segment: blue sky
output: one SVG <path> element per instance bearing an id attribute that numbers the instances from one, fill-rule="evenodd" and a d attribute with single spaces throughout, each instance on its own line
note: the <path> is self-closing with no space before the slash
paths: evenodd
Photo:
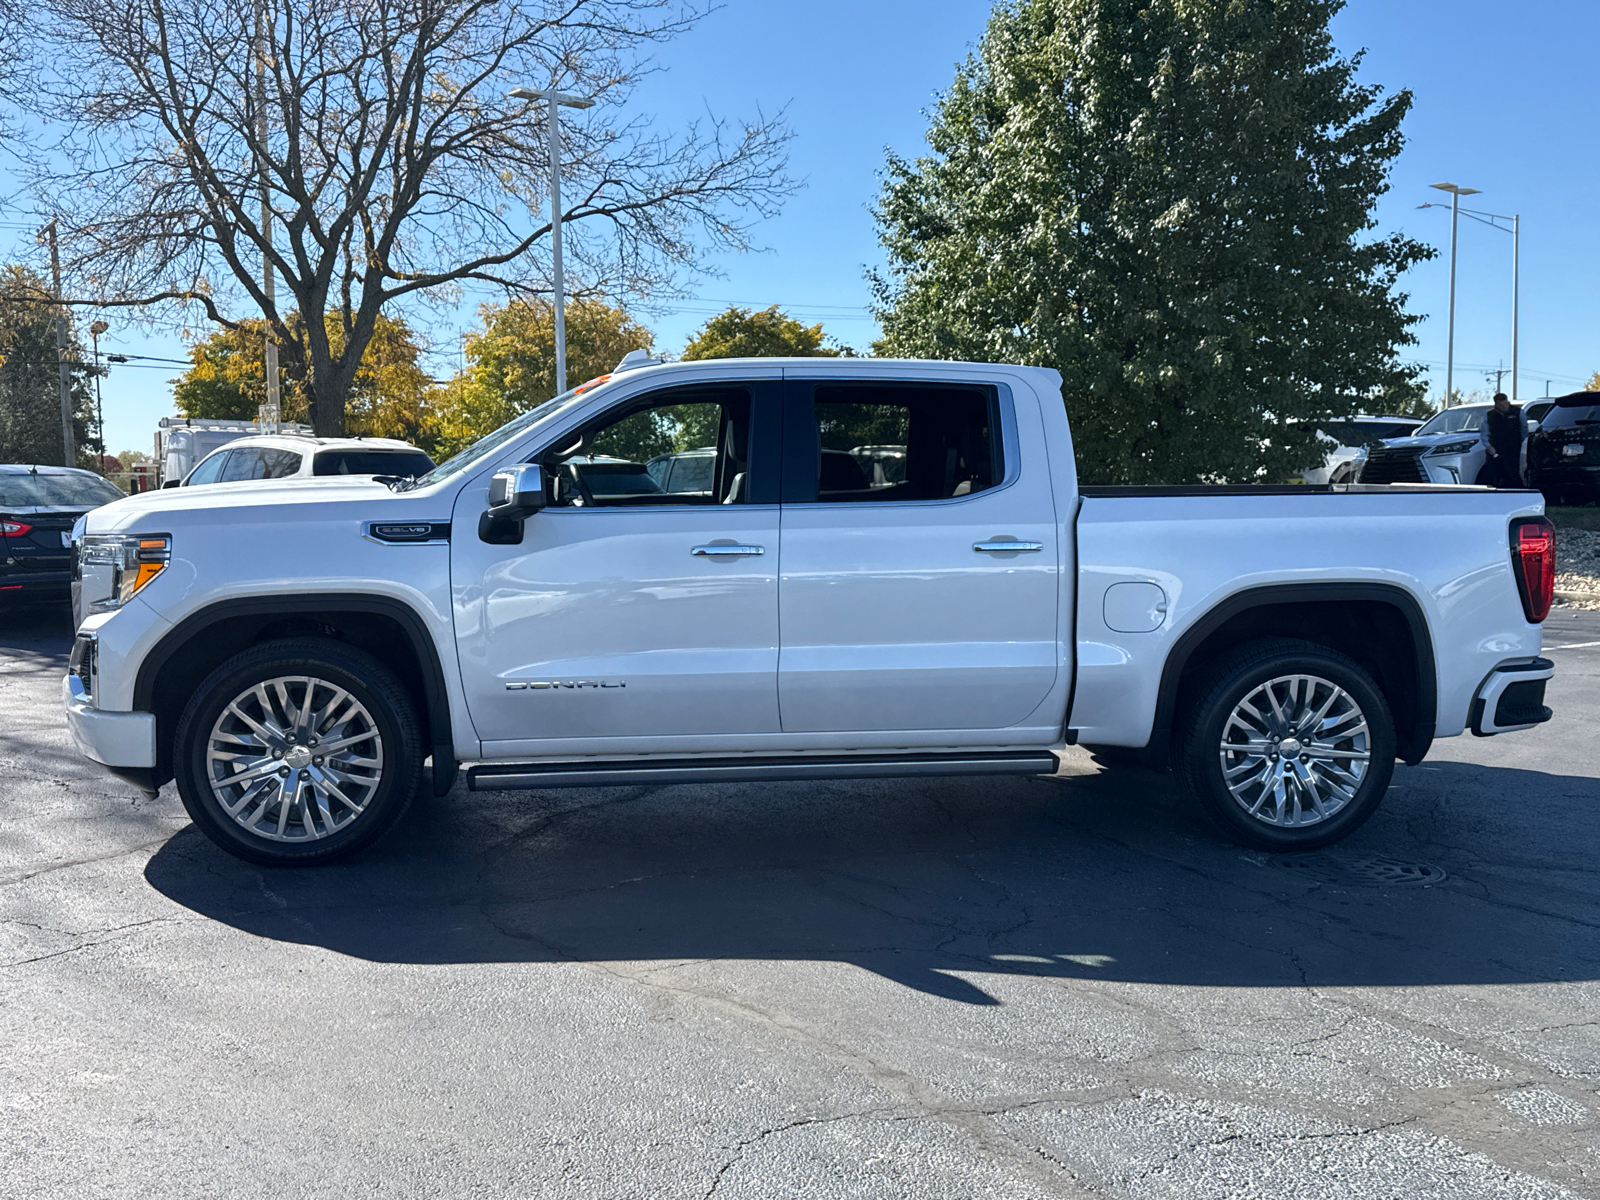
<path id="1" fill-rule="evenodd" d="M 1594 295 L 1600 272 L 1600 163 L 1596 133 L 1600 79 L 1592 64 L 1600 36 L 1600 5 L 1590 0 L 1527 0 L 1518 7 L 1478 0 L 1354 0 L 1334 24 L 1336 42 L 1344 54 L 1366 47 L 1363 76 L 1390 89 L 1411 88 L 1416 99 L 1390 193 L 1379 207 L 1380 231 L 1402 230 L 1443 250 L 1448 247 L 1449 214 L 1414 206 L 1442 196 L 1427 185 L 1446 179 L 1483 190 L 1468 203 L 1493 212 L 1522 214 L 1521 398 L 1575 390 L 1600 366 Z M 925 109 L 981 33 L 990 5 L 969 0 L 815 0 L 804 6 L 730 0 L 691 34 L 658 50 L 663 72 L 648 81 L 633 102 L 668 127 L 710 110 L 732 116 L 787 106 L 793 128 L 792 167 L 808 186 L 756 234 L 765 252 L 715 260 L 724 275 L 698 285 L 697 299 L 648 318 L 663 348 L 676 353 L 704 319 L 731 301 L 756 307 L 775 303 L 858 348 L 876 337 L 863 271 L 881 261 L 870 212 L 886 145 L 913 156 L 921 148 Z M 1459 254 L 1455 385 L 1466 391 L 1487 386 L 1484 371 L 1510 359 L 1511 236 L 1463 219 Z M 156 419 L 171 412 L 168 371 L 118 369 L 105 382 L 105 408 L 109 448 L 149 449 Z M 1448 267 L 1444 254 L 1405 277 L 1411 311 L 1426 315 L 1409 356 L 1425 364 L 1436 391 L 1443 388 Z M 182 358 L 178 336 L 112 331 L 101 348 Z M 453 329 L 435 328 L 438 344 L 450 346 Z M 442 375 L 454 360 L 445 353 L 435 365 Z"/>

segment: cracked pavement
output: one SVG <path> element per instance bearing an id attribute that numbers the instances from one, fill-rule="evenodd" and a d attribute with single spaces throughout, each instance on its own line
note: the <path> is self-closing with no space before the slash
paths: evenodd
<path id="1" fill-rule="evenodd" d="M 1402 768 L 1380 814 L 1345 845 L 1286 864 L 1218 841 L 1162 777 L 1075 754 L 1055 778 L 878 781 L 465 794 L 422 803 L 394 835 L 353 864 L 319 870 L 266 871 L 228 858 L 191 829 L 171 786 L 149 802 L 77 756 L 58 710 L 68 627 L 48 612 L 0 613 L 0 1195 L 41 1196 L 855 1198 L 1600 1197 L 1600 614 L 1557 610 L 1547 625 L 1555 721 L 1527 735 L 1439 742 L 1420 768 Z M 1409 867 L 1428 867 L 1423 884 L 1392 884 Z"/>

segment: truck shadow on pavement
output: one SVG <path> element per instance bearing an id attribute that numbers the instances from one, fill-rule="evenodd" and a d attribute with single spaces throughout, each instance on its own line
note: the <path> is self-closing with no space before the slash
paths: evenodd
<path id="1" fill-rule="evenodd" d="M 1076 776 L 609 789 L 466 795 L 423 803 L 389 839 L 351 864 L 317 869 L 263 870 L 232 859 L 186 828 L 148 861 L 147 882 L 181 906 L 261 938 L 312 945 L 375 962 L 418 963 L 824 960 L 850 963 L 926 993 L 969 1004 L 998 1004 L 985 984 L 999 974 L 1208 986 L 1389 986 L 1563 981 L 1600 974 L 1599 780 L 1447 762 L 1402 769 L 1379 816 L 1343 845 L 1317 854 L 1276 857 L 1245 851 L 1216 839 L 1165 777 L 1130 768 L 1098 772 L 1085 760 Z"/>

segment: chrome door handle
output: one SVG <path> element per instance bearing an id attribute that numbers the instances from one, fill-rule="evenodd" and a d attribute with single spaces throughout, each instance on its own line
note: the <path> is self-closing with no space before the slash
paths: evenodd
<path id="1" fill-rule="evenodd" d="M 1000 553 L 1033 552 L 1041 551 L 1044 547 L 1043 542 L 1021 541 L 986 541 L 974 543 L 973 548 L 977 552 Z"/>
<path id="2" fill-rule="evenodd" d="M 711 544 L 692 547 L 691 554 L 695 556 L 759 556 L 765 553 L 763 546 L 735 544 Z"/>

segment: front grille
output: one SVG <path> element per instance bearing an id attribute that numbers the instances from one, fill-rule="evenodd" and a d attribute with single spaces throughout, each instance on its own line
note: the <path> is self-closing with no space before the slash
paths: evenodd
<path id="1" fill-rule="evenodd" d="M 1427 483 L 1428 477 L 1420 462 L 1421 449 L 1377 449 L 1370 452 L 1360 475 L 1360 482 L 1366 484 L 1409 483 Z"/>

